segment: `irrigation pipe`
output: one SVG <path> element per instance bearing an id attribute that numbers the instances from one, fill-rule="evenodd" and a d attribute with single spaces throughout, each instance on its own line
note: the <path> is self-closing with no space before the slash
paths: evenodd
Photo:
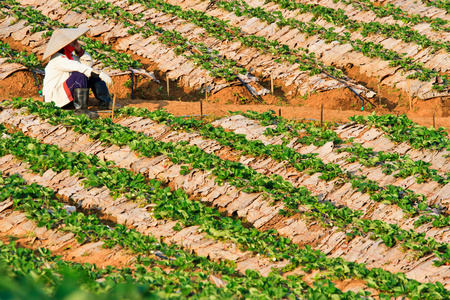
<path id="1" fill-rule="evenodd" d="M 36 76 L 35 72 L 31 67 L 30 69 L 34 78 L 36 84 L 38 88 L 40 98 L 41 96 L 42 98 L 42 91 L 41 91 L 39 82 Z"/>
<path id="2" fill-rule="evenodd" d="M 129 70 L 131 73 L 130 72 L 131 86 L 131 96 L 130 94 L 131 99 L 132 99 L 136 98 L 134 96 L 134 72 L 130 67 Z"/>
<path id="3" fill-rule="evenodd" d="M 361 111 L 365 110 L 364 109 L 364 98 L 363 98 L 354 90 L 344 81 L 342 81 L 339 79 L 331 75 L 324 71 L 322 71 L 325 75 L 343 84 L 353 92 L 357 97 L 361 99 L 362 103 L 361 107 Z M 372 104 L 369 100 L 366 100 L 370 103 L 375 106 L 376 105 Z"/>
<path id="4" fill-rule="evenodd" d="M 232 74 L 236 76 L 236 77 L 244 86 L 249 92 L 253 98 L 255 98 L 259 103 L 263 104 L 258 97 L 255 96 L 251 90 L 244 81 L 234 74 Z M 199 50 L 196 46 L 191 44 L 188 40 L 186 43 L 185 43 L 189 51 L 193 54 L 195 54 L 196 53 L 192 50 L 195 50 L 200 53 L 198 54 L 203 54 L 203 52 Z M 159 31 L 154 31 L 156 35 L 163 36 L 162 33 L 158 32 Z M 211 61 L 212 64 L 216 67 L 218 67 L 217 64 Z M 207 92 L 206 87 L 205 85 L 205 92 Z"/>
<path id="5" fill-rule="evenodd" d="M 260 103 L 263 104 L 261 100 L 256 96 L 255 96 L 251 90 L 243 80 L 237 76 L 236 75 L 237 80 L 239 80 L 249 92 L 252 96 L 254 98 Z"/>

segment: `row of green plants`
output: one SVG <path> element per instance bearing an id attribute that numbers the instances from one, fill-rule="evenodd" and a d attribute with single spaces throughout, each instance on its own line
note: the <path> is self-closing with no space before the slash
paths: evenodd
<path id="1" fill-rule="evenodd" d="M 403 10 L 399 7 L 391 3 L 386 3 L 380 6 L 376 6 L 369 0 L 362 0 L 358 1 L 354 0 L 340 0 L 338 1 L 346 4 L 351 5 L 356 8 L 363 11 L 371 11 L 378 17 L 382 18 L 392 16 L 394 20 L 397 20 L 409 25 L 416 25 L 420 24 L 424 22 L 429 23 L 431 28 L 435 31 L 450 31 L 450 27 L 445 26 L 450 24 L 449 21 L 438 18 L 432 18 L 427 16 L 423 16 L 416 14 L 412 15 Z"/>
<path id="2" fill-rule="evenodd" d="M 147 288 L 143 285 L 128 283 L 119 284 L 111 290 L 103 293 L 90 293 L 79 287 L 78 282 L 86 281 L 82 272 L 77 272 L 69 269 L 60 271 L 57 275 L 63 279 L 53 286 L 49 287 L 35 280 L 34 274 L 16 275 L 9 271 L 7 267 L 0 263 L 0 299 L 29 299 L 52 300 L 68 299 L 97 300 L 111 300 L 128 299 L 132 300 L 153 299 L 159 299 L 157 296 L 146 290 Z M 54 292 L 49 292 L 50 287 Z"/>
<path id="3" fill-rule="evenodd" d="M 386 204 L 396 204 L 409 216 L 415 216 L 421 213 L 429 213 L 430 209 L 424 196 L 398 186 L 390 185 L 382 187 L 376 182 L 368 179 L 364 176 L 358 176 L 341 170 L 338 165 L 330 163 L 326 164 L 314 154 L 301 154 L 294 149 L 286 146 L 289 140 L 285 140 L 282 145 L 266 145 L 259 141 L 250 141 L 246 139 L 244 135 L 224 130 L 222 127 L 214 127 L 210 124 L 205 124 L 201 121 L 191 119 L 177 118 L 163 110 L 158 110 L 154 112 L 150 112 L 146 109 L 126 107 L 118 111 L 118 114 L 138 116 L 148 118 L 171 126 L 176 130 L 187 130 L 200 133 L 204 137 L 216 140 L 223 146 L 227 146 L 240 151 L 240 155 L 245 155 L 249 154 L 255 157 L 270 157 L 279 162 L 286 161 L 300 172 L 305 172 L 308 174 L 321 173 L 320 178 L 326 180 L 340 179 L 340 184 L 347 182 L 351 182 L 353 188 L 361 192 L 370 194 L 370 200 Z M 314 135 L 322 130 L 311 123 L 307 124 L 298 123 L 300 127 L 307 128 L 311 136 L 302 138 L 307 138 L 302 142 L 309 142 L 316 137 L 332 136 L 336 136 L 336 142 L 344 142 L 339 139 L 334 131 L 327 129 L 329 134 L 321 133 Z M 433 221 L 432 224 L 437 227 L 446 227 L 450 218 L 448 217 L 443 218 L 440 216 L 438 221 Z M 255 112 L 241 113 L 253 116 L 259 115 Z M 269 112 L 261 115 L 270 118 L 274 117 Z M 416 227 L 424 224 L 422 217 L 421 221 L 416 223 Z M 320 140 L 316 142 L 322 146 L 324 140 Z M 279 134 L 282 134 L 282 130 L 278 130 Z M 359 160 L 364 161 L 363 156 Z M 358 157 L 358 154 L 352 157 Z"/>
<path id="4" fill-rule="evenodd" d="M 402 288 L 403 294 L 405 291 L 411 295 L 417 293 L 414 289 L 422 285 L 421 284 L 415 285 L 410 283 L 403 274 L 392 274 L 381 269 L 373 269 L 369 271 L 362 265 L 346 262 L 341 259 L 327 258 L 326 255 L 319 251 L 315 251 L 308 247 L 302 250 L 295 245 L 289 244 L 289 239 L 284 239 L 285 243 L 285 249 L 291 249 L 293 254 L 297 253 L 295 258 L 291 258 L 290 270 L 295 264 L 305 266 L 306 270 L 312 270 L 316 269 L 327 270 L 331 276 L 338 278 L 345 278 L 348 276 L 359 278 L 371 278 L 371 282 L 370 286 L 374 287 L 386 292 L 391 290 L 399 284 L 407 288 Z M 271 248 L 276 252 L 281 251 L 282 243 L 264 245 L 264 248 L 276 246 L 279 250 Z M 92 122 L 86 118 L 83 127 L 93 125 L 96 127 L 101 126 L 98 124 L 86 124 Z M 71 114 L 57 109 L 56 111 L 62 112 L 66 120 L 71 118 Z M 256 230 L 252 230 L 250 235 L 254 238 L 258 236 Z M 271 241 L 275 239 L 279 240 L 276 236 L 272 235 L 265 239 Z M 78 125 L 73 128 L 79 131 Z M 235 222 L 232 226 L 236 227 L 238 223 Z M 105 138 L 109 135 L 105 132 Z M 296 258 L 301 261 L 295 262 Z M 22 148 L 27 147 L 25 144 Z M 98 128 L 102 131 L 102 128 Z"/>
<path id="5" fill-rule="evenodd" d="M 28 218 L 37 223 L 37 226 L 55 230 L 61 230 L 73 233 L 79 243 L 102 241 L 106 247 L 110 248 L 118 245 L 140 255 L 138 262 L 144 265 L 136 271 L 143 271 L 142 267 L 155 264 L 162 268 L 170 267 L 175 269 L 172 280 L 180 285 L 176 287 L 164 282 L 164 278 L 155 278 L 155 286 L 169 293 L 181 293 L 180 296 L 195 295 L 201 298 L 209 296 L 224 297 L 240 296 L 246 298 L 282 298 L 290 295 L 298 297 L 305 294 L 312 294 L 320 292 L 329 297 L 333 294 L 340 294 L 342 299 L 352 299 L 358 297 L 354 292 L 343 293 L 336 289 L 332 289 L 327 294 L 328 283 L 317 281 L 317 286 L 309 287 L 296 275 L 288 276 L 286 280 L 281 275 L 274 273 L 264 278 L 257 271 L 247 270 L 244 276 L 239 275 L 235 269 L 235 264 L 230 261 L 223 261 L 219 263 L 211 262 L 207 258 L 194 255 L 182 250 L 175 245 L 167 245 L 160 240 L 152 236 L 143 235 L 133 229 L 129 229 L 120 224 L 106 225 L 94 214 L 86 215 L 80 212 L 69 213 L 64 209 L 64 205 L 56 199 L 53 190 L 34 184 L 28 185 L 19 175 L 12 175 L 1 180 L 2 191 L 0 195 L 0 201 L 13 198 L 14 204 L 14 209 L 25 212 Z M 228 285 L 222 289 L 216 289 L 214 285 L 202 281 L 210 274 L 219 274 Z M 153 254 L 157 252 L 168 259 L 160 260 L 155 258 Z M 151 272 L 147 276 L 144 272 L 142 279 L 149 278 L 148 285 L 152 282 Z M 434 290 L 440 290 L 439 284 L 429 286 Z M 154 276 L 158 277 L 157 271 Z M 137 280 L 142 281 L 138 276 Z"/>
<path id="6" fill-rule="evenodd" d="M 383 174 L 389 175 L 394 173 L 393 177 L 406 178 L 410 176 L 414 176 L 417 183 L 423 183 L 431 180 L 437 182 L 441 185 L 444 185 L 450 182 L 448 171 L 444 176 L 439 174 L 438 175 L 438 170 L 430 168 L 432 164 L 421 160 L 413 161 L 409 155 L 401 155 L 397 153 L 391 153 L 382 151 L 374 152 L 372 148 L 365 148 L 357 143 L 352 146 L 338 149 L 338 152 L 348 152 L 352 154 L 352 158 L 347 159 L 351 162 L 357 161 L 367 167 L 381 166 Z"/>
<path id="7" fill-rule="evenodd" d="M 42 269 L 35 268 L 28 273 L 24 274 L 17 274 L 9 269 L 7 264 L 0 263 L 0 299 L 29 299 L 52 300 L 68 299 L 97 300 L 111 300 L 128 299 L 132 300 L 153 299 L 159 299 L 159 297 L 142 284 L 130 282 L 119 283 L 113 286 L 110 290 L 96 293 L 90 292 L 79 286 L 83 284 L 93 285 L 93 281 L 88 278 L 87 272 L 73 270 L 69 267 L 63 269 L 52 273 L 48 271 L 50 269 Z M 9 247 L 2 244 L 1 247 L 6 250 L 11 251 L 16 257 L 13 262 L 28 262 L 27 257 L 22 254 L 30 255 L 34 260 L 28 263 L 34 264 L 37 259 L 30 253 L 19 248 Z M 51 280 L 52 284 L 42 282 L 41 278 L 36 278 L 36 273 L 50 278 L 46 282 Z M 54 260 L 47 260 L 51 263 Z"/>
<path id="8" fill-rule="evenodd" d="M 307 122 L 299 122 L 295 120 L 290 120 L 276 115 L 275 111 L 270 110 L 260 113 L 255 111 L 247 110 L 246 112 L 240 111 L 228 111 L 228 115 L 240 115 L 253 120 L 259 121 L 262 126 L 275 126 L 274 128 L 270 127 L 265 130 L 264 135 L 270 137 L 283 135 L 285 137 L 283 140 L 283 144 L 289 143 L 294 137 L 297 143 L 308 145 L 323 146 L 328 142 L 332 142 L 336 145 L 340 145 L 349 142 L 353 140 L 345 141 L 340 138 L 333 129 L 333 124 L 324 122 L 323 127 L 318 126 L 317 122 L 313 121 Z"/>
<path id="9" fill-rule="evenodd" d="M 90 0 L 77 2 L 66 0 L 61 0 L 65 7 L 77 12 L 85 12 L 92 15 L 100 15 L 103 17 L 108 17 L 119 16 L 113 18 L 121 21 L 128 29 L 128 34 L 135 34 L 140 33 L 145 38 L 154 35 L 159 36 L 159 41 L 164 44 L 173 48 L 176 55 L 182 55 L 197 65 L 206 70 L 214 77 L 223 78 L 227 81 L 231 81 L 236 79 L 237 74 L 246 74 L 247 70 L 236 63 L 236 61 L 220 57 L 219 52 L 208 48 L 204 43 L 195 42 L 183 37 L 180 33 L 174 30 L 165 30 L 161 27 L 149 22 L 145 22 L 144 26 L 139 26 L 135 24 L 143 19 L 142 13 L 134 15 L 122 8 L 114 5 L 109 2 L 101 1 L 98 2 Z"/>
<path id="10" fill-rule="evenodd" d="M 29 68 L 36 68 L 43 69 L 43 68 L 42 64 L 34 54 L 35 53 L 28 54 L 27 52 L 23 51 L 18 52 L 18 51 L 13 50 L 8 43 L 0 41 L 0 57 L 7 58 L 8 58 L 7 62 L 14 63 L 18 63 L 23 65 Z"/>
<path id="11" fill-rule="evenodd" d="M 109 266 L 105 268 L 99 268 L 94 264 L 81 264 L 63 260 L 60 256 L 55 256 L 46 248 L 31 249 L 18 246 L 15 236 L 9 236 L 9 243 L 0 242 L 0 299 L 128 299 L 182 298 L 186 297 L 197 298 L 208 296 L 216 296 L 221 297 L 232 296 L 231 292 L 226 289 L 220 289 L 211 284 L 205 278 L 208 273 L 196 272 L 183 269 L 172 268 L 169 272 L 163 271 L 162 267 L 167 267 L 167 263 L 161 265 L 157 259 L 141 256 L 137 257 L 138 263 L 134 264 L 133 268 L 128 267 L 120 268 Z M 10 183 L 14 178 L 6 178 Z M 10 187 L 9 183 L 5 186 Z"/>
<path id="12" fill-rule="evenodd" d="M 220 40 L 239 41 L 245 46 L 250 47 L 255 47 L 263 53 L 269 54 L 277 56 L 278 62 L 285 62 L 299 65 L 300 70 L 309 72 L 310 76 L 316 75 L 324 71 L 329 73 L 337 77 L 342 77 L 342 72 L 334 67 L 328 67 L 317 61 L 312 53 L 308 53 L 302 49 L 298 50 L 292 50 L 285 45 L 279 45 L 279 42 L 266 40 L 265 38 L 252 35 L 242 35 L 239 28 L 231 25 L 227 22 L 221 20 L 215 17 L 210 16 L 203 12 L 192 10 L 183 10 L 181 7 L 170 4 L 160 0 L 150 2 L 142 0 L 129 0 L 130 4 L 139 3 L 151 9 L 155 9 L 170 14 L 174 15 L 181 19 L 191 22 L 200 27 L 204 28 L 210 36 L 214 36 Z M 106 11 L 111 10 L 122 11 L 123 9 L 111 5 L 105 2 L 101 1 L 95 3 L 102 6 Z M 71 3 L 71 8 L 79 7 L 77 3 L 67 1 L 63 0 L 64 3 Z M 184 51 L 184 47 L 178 45 L 176 49 L 180 51 Z M 210 50 L 215 56 L 219 53 L 214 50 Z M 129 19 L 139 17 L 137 13 L 134 17 L 129 16 Z M 136 33 L 136 30 L 131 29 L 129 33 Z M 194 44 L 189 40 L 189 44 Z M 201 47 L 206 47 L 202 44 Z"/>
<path id="13" fill-rule="evenodd" d="M 18 2 L 14 0 L 4 0 L 1 4 L 0 16 L 6 17 L 11 15 L 19 20 L 27 20 L 27 26 L 32 26 L 29 32 L 33 33 L 43 31 L 43 36 L 48 37 L 52 35 L 54 28 L 67 28 L 67 25 L 53 20 L 34 9 L 30 6 L 23 6 Z M 105 66 L 124 71 L 130 68 L 139 68 L 143 65 L 138 61 L 133 60 L 129 54 L 117 52 L 110 45 L 106 45 L 98 41 L 83 36 L 79 38 L 84 44 L 84 48 L 94 59 L 99 61 L 105 65 Z M 41 66 L 40 63 L 33 54 L 27 54 L 24 52 L 20 52 L 23 53 L 17 57 L 19 58 L 22 56 L 29 57 L 23 61 L 25 62 L 34 64 L 31 66 Z"/>
<path id="14" fill-rule="evenodd" d="M 91 121 L 81 117 L 69 117 L 68 113 L 54 107 L 50 104 L 44 104 L 28 100 L 15 100 L 13 105 L 17 108 L 26 106 L 31 113 L 35 113 L 44 118 L 49 118 L 52 123 L 64 124 L 103 142 L 119 145 L 128 145 L 134 150 L 146 156 L 166 155 L 174 163 L 186 163 L 197 169 L 210 171 L 216 178 L 218 182 L 227 182 L 241 189 L 245 192 L 263 192 L 268 194 L 273 201 L 284 201 L 285 209 L 279 212 L 286 215 L 298 212 L 298 207 L 303 204 L 312 210 L 302 214 L 306 217 L 313 218 L 324 226 L 329 227 L 335 226 L 348 230 L 348 235 L 350 239 L 357 235 L 365 236 L 369 234 L 374 239 L 381 238 L 387 246 L 391 247 L 399 243 L 406 249 L 413 249 L 418 256 L 422 256 L 428 253 L 434 253 L 441 260 L 435 260 L 434 264 L 439 266 L 445 263 L 448 259 L 446 252 L 448 245 L 444 243 L 438 243 L 431 237 L 426 238 L 424 233 L 418 234 L 412 230 L 408 231 L 401 229 L 395 225 L 376 220 L 360 220 L 361 211 L 353 211 L 346 207 L 338 208 L 327 202 L 321 203 L 304 187 L 296 188 L 279 176 L 266 177 L 239 163 L 223 160 L 212 154 L 207 154 L 197 147 L 183 144 L 179 144 L 156 142 L 151 138 L 122 126 L 111 123 L 109 119 Z M 189 172 L 187 165 L 181 172 Z"/>
<path id="15" fill-rule="evenodd" d="M 364 148 L 360 143 L 353 143 L 353 139 L 345 140 L 341 139 L 334 131 L 328 128 L 322 128 L 318 126 L 313 122 L 304 123 L 286 119 L 280 116 L 276 116 L 274 111 L 270 110 L 261 114 L 257 112 L 251 111 L 244 112 L 238 111 L 229 113 L 234 115 L 239 114 L 252 119 L 260 121 L 263 126 L 277 125 L 275 128 L 268 128 L 263 134 L 267 136 L 277 136 L 282 135 L 288 138 L 284 140 L 283 145 L 289 144 L 291 138 L 297 138 L 301 133 L 302 137 L 297 142 L 303 144 L 321 146 L 326 142 L 331 141 L 337 146 L 341 146 L 336 152 L 347 152 L 353 155 L 347 159 L 350 162 L 358 162 L 367 167 L 381 166 L 383 173 L 389 175 L 395 172 L 394 177 L 405 178 L 414 175 L 417 183 L 423 183 L 427 181 L 432 180 L 444 185 L 450 182 L 450 172 L 440 176 L 438 170 L 430 168 L 432 164 L 421 160 L 412 160 L 409 155 L 403 155 L 381 151 L 373 151 L 373 148 Z M 436 135 L 436 130 L 422 127 L 415 132 L 421 134 L 418 139 L 416 134 L 412 140 L 417 144 L 413 148 L 421 148 L 424 141 L 429 142 L 429 138 Z M 355 116 L 350 118 L 355 121 L 355 118 L 365 119 L 359 116 Z M 445 129 L 441 128 L 437 132 Z M 390 139 L 394 136 L 389 135 Z M 350 144 L 350 146 L 343 144 Z"/>
<path id="16" fill-rule="evenodd" d="M 426 4 L 427 6 L 436 7 L 444 10 L 450 13 L 450 2 L 449 2 L 445 0 L 421 0 L 421 2 Z"/>
<path id="17" fill-rule="evenodd" d="M 269 12 L 259 7 L 254 8 L 249 5 L 243 0 L 224 1 L 220 0 L 215 2 L 217 6 L 229 12 L 232 12 L 238 16 L 254 17 L 262 20 L 270 24 L 275 22 L 280 27 L 288 26 L 308 36 L 317 35 L 328 43 L 336 41 L 342 44 L 350 44 L 354 50 L 360 52 L 366 56 L 371 58 L 376 57 L 389 62 L 389 66 L 397 66 L 406 71 L 417 71 L 408 75 L 407 78 L 412 79 L 417 79 L 423 81 L 430 81 L 438 77 L 442 79 L 441 83 L 435 83 L 432 88 L 442 91 L 448 88 L 448 76 L 431 69 L 425 68 L 423 63 L 419 62 L 414 62 L 413 58 L 398 53 L 392 50 L 385 49 L 383 45 L 370 42 L 364 42 L 359 39 L 355 40 L 351 39 L 351 32 L 359 30 L 363 36 L 367 36 L 371 34 L 378 34 L 392 38 L 400 39 L 408 43 L 413 42 L 424 48 L 432 47 L 434 51 L 441 49 L 450 50 L 450 42 L 435 42 L 413 30 L 406 26 L 401 26 L 397 24 L 382 24 L 378 22 L 362 23 L 357 22 L 348 18 L 343 10 L 336 10 L 329 8 L 309 4 L 307 5 L 297 2 L 286 0 L 278 0 L 270 1 L 280 5 L 280 9 L 295 10 L 304 13 L 308 12 L 320 17 L 333 24 L 339 26 L 344 26 L 348 31 L 341 34 L 334 31 L 333 27 L 327 29 L 314 23 L 315 19 L 308 23 L 302 22 L 294 18 L 285 18 L 282 14 L 280 10 Z"/>
<path id="18" fill-rule="evenodd" d="M 348 119 L 361 125 L 362 124 L 373 126 L 382 130 L 387 138 L 396 143 L 407 142 L 413 149 L 424 149 L 440 151 L 450 149 L 450 140 L 444 127 L 435 128 L 422 126 L 415 123 L 404 114 L 399 116 L 389 114 L 385 115 L 377 115 L 375 112 L 367 116 L 360 116 L 356 115 Z"/>

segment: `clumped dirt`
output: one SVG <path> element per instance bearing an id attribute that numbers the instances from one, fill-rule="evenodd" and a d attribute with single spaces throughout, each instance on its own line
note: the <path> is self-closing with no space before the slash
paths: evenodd
<path id="1" fill-rule="evenodd" d="M 310 98 L 298 103 L 290 104 L 278 101 L 273 104 L 261 104 L 251 100 L 246 104 L 241 104 L 233 93 L 234 87 L 208 97 L 207 102 L 203 96 L 186 100 L 180 96 L 178 101 L 164 99 L 154 92 L 153 97 L 161 99 L 129 99 L 129 90 L 119 84 L 127 81 L 129 76 L 117 76 L 113 78 L 115 83 L 111 91 L 112 95 L 116 94 L 116 102 L 120 104 L 138 107 L 145 107 L 151 110 L 165 108 L 171 113 L 178 116 L 195 115 L 200 115 L 200 100 L 202 100 L 203 115 L 221 116 L 226 115 L 228 111 L 244 111 L 251 110 L 262 112 L 273 110 L 287 118 L 302 118 L 319 120 L 321 116 L 320 105 L 324 104 L 323 115 L 323 120 L 341 123 L 347 122 L 349 117 L 355 115 L 367 115 L 374 111 L 378 114 L 383 114 L 387 113 L 398 114 L 404 113 L 415 122 L 428 127 L 433 125 L 433 113 L 434 113 L 436 127 L 450 128 L 450 119 L 449 114 L 450 100 L 436 98 L 426 101 L 414 100 L 412 110 L 404 109 L 400 112 L 383 108 L 370 110 L 366 107 L 364 111 L 360 110 L 360 99 L 356 100 L 349 90 L 331 91 L 315 94 Z M 0 100 L 18 97 L 26 98 L 31 97 L 37 100 L 42 100 L 34 83 L 34 78 L 29 71 L 18 71 L 0 82 Z M 91 93 L 90 104 L 93 110 L 97 102 Z M 157 83 L 142 83 L 151 85 L 150 90 L 155 90 Z M 225 98 L 231 94 L 232 98 Z M 137 94 L 141 90 L 137 89 Z"/>
<path id="2" fill-rule="evenodd" d="M 351 78 L 355 79 L 359 83 L 363 85 L 377 93 L 377 94 L 371 101 L 374 107 L 376 107 L 377 111 L 385 108 L 386 112 L 393 111 L 401 113 L 406 113 L 404 102 L 408 99 L 408 95 L 399 89 L 390 87 L 382 84 L 380 78 L 369 77 L 361 73 L 360 68 L 352 65 L 347 67 L 343 68 L 344 73 Z"/>
<path id="3" fill-rule="evenodd" d="M 15 72 L 0 82 L 0 97 L 5 98 L 21 97 L 25 98 L 30 97 L 39 98 L 39 91 L 38 87 L 35 82 L 33 75 L 30 71 L 24 71 L 23 70 Z M 42 89 L 43 76 L 36 75 L 41 89 Z"/>

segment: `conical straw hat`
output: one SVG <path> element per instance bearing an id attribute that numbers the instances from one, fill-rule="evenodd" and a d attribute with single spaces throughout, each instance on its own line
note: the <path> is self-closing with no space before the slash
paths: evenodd
<path id="1" fill-rule="evenodd" d="M 63 29 L 57 29 L 54 31 L 46 48 L 42 60 L 44 60 L 52 55 L 72 42 L 85 33 L 90 29 L 86 28 L 65 28 Z"/>

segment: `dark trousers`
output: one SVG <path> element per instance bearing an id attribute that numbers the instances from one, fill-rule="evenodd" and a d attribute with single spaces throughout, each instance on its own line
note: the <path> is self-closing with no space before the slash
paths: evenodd
<path id="1" fill-rule="evenodd" d="M 72 72 L 72 73 L 69 78 L 65 81 L 64 85 L 64 89 L 65 89 L 67 94 L 69 91 L 72 97 L 68 95 L 71 100 L 72 101 L 73 101 L 74 89 L 79 88 L 92 88 L 96 82 L 100 81 L 102 80 L 98 77 L 91 76 L 89 79 L 85 74 L 78 72 Z M 71 103 L 67 104 L 70 105 Z"/>

